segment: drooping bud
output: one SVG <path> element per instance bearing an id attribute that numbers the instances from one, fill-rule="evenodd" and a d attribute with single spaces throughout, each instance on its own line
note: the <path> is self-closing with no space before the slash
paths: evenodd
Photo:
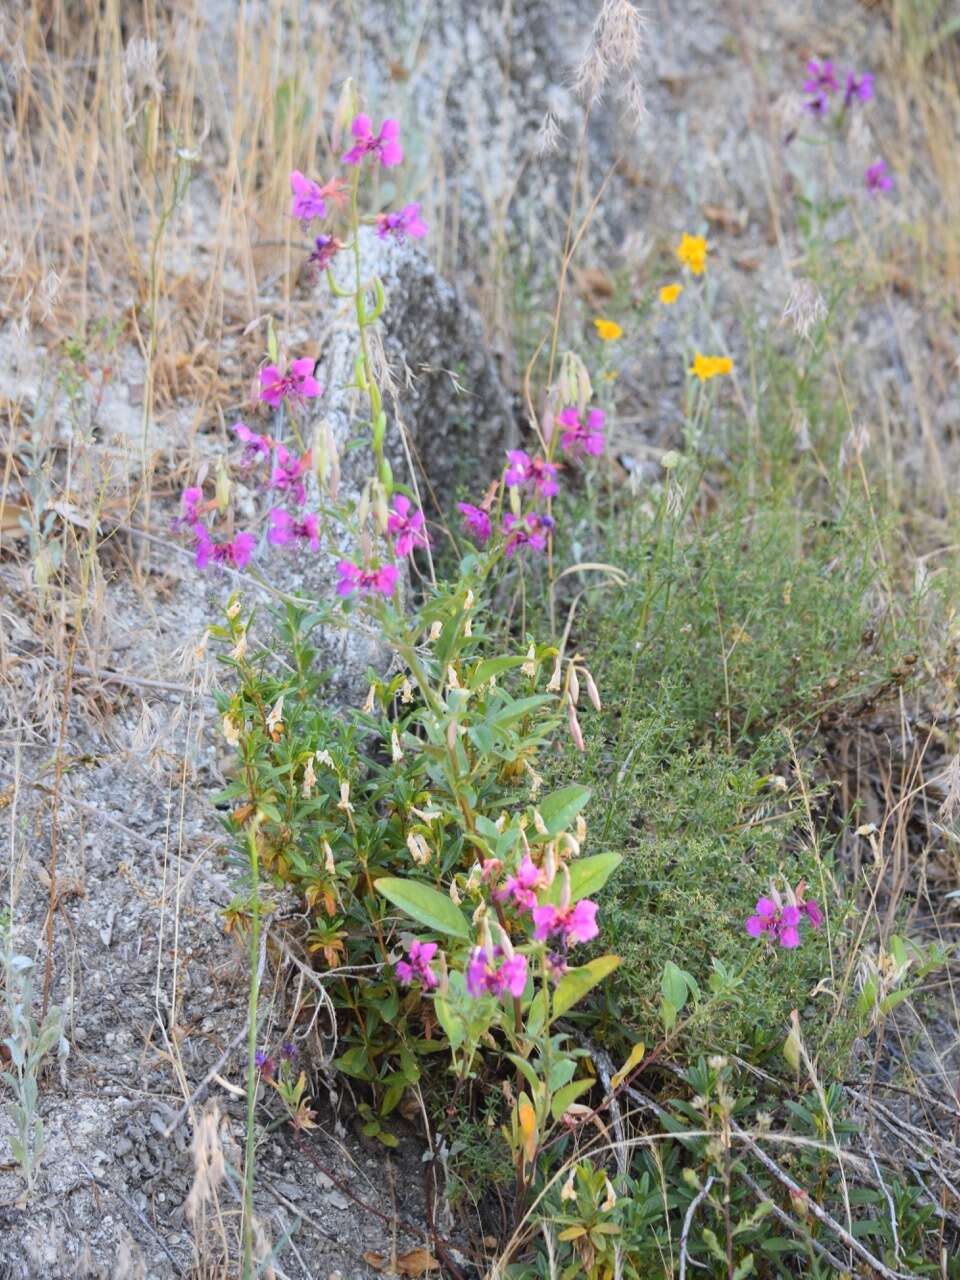
<path id="1" fill-rule="evenodd" d="M 562 665 L 560 656 L 558 655 L 555 660 L 553 671 L 546 687 L 548 692 L 559 692 L 561 687 L 561 669 Z"/>
<path id="2" fill-rule="evenodd" d="M 568 688 L 573 704 L 578 705 L 579 701 L 580 689 L 576 666 L 571 662 L 568 671 Z"/>
<path id="3" fill-rule="evenodd" d="M 597 687 L 591 674 L 585 667 L 584 672 L 585 680 L 588 696 L 593 706 L 598 712 L 602 710 L 602 706 L 600 696 Z"/>
<path id="4" fill-rule="evenodd" d="M 568 699 L 567 707 L 568 709 L 568 725 L 572 739 L 575 745 L 581 752 L 585 751 L 585 744 L 582 733 L 576 713 L 576 709 L 572 700 Z"/>

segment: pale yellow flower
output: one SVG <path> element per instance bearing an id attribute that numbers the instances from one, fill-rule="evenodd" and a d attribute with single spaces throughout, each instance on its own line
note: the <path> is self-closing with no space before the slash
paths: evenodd
<path id="1" fill-rule="evenodd" d="M 671 283 L 671 284 L 661 287 L 659 291 L 659 299 L 662 304 L 667 305 L 672 305 L 676 302 L 683 290 L 684 286 L 679 283 Z"/>

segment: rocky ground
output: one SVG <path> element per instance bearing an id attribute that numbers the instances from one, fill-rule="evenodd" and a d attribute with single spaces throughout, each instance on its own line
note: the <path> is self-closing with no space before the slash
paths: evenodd
<path id="1" fill-rule="evenodd" d="M 25 1209 L 20 1181 L 4 1144 L 13 1122 L 0 1107 L 0 1277 L 162 1277 L 212 1273 L 222 1231 L 230 1239 L 237 1217 L 236 1179 L 230 1167 L 242 1137 L 242 1054 L 247 962 L 222 919 L 236 885 L 211 801 L 224 773 L 208 695 L 216 666 L 200 644 L 227 584 L 197 581 L 188 554 L 165 535 L 172 505 L 159 501 L 153 542 L 118 528 L 102 555 L 72 677 L 68 717 L 58 720 L 70 650 L 47 645 L 27 568 L 14 556 L 2 560 L 2 647 L 6 665 L 0 792 L 9 849 L 16 946 L 37 958 L 37 988 L 43 984 L 48 906 L 54 902 L 51 994 L 64 1013 L 70 1053 L 61 1079 L 55 1065 L 43 1077 L 40 1104 L 47 1135 L 40 1190 Z M 386 352 L 398 376 L 399 405 L 427 478 L 446 496 L 469 455 L 485 466 L 522 417 L 508 305 L 519 266 L 533 281 L 550 269 L 529 246 L 560 241 L 577 112 L 568 68 L 596 13 L 592 0 L 519 0 L 511 5 L 442 4 L 419 15 L 380 1 L 366 5 L 344 42 L 341 65 L 395 104 L 409 125 L 428 218 L 436 228 L 441 275 L 416 256 L 383 266 L 394 294 Z M 626 130 L 612 85 L 592 116 L 589 175 L 594 181 L 619 160 L 581 262 L 604 275 L 619 267 L 641 280 L 680 231 L 708 222 L 716 252 L 720 315 L 745 295 L 758 296 L 776 316 L 786 297 L 795 242 L 781 223 L 763 142 L 778 128 L 775 105 L 801 78 L 805 57 L 825 51 L 880 67 L 886 35 L 883 13 L 857 4 L 788 6 L 773 2 L 676 5 L 663 0 L 649 9 L 648 46 L 639 65 L 649 116 L 635 133 Z M 261 1135 L 257 1204 L 264 1235 L 277 1245 L 277 1275 L 361 1280 L 416 1248 L 431 1248 L 420 1148 L 412 1134 L 390 1160 L 365 1146 L 351 1127 L 349 1097 L 321 1072 L 327 1039 L 303 1044 L 321 1100 L 319 1128 L 297 1144 L 285 1128 Z M 623 347 L 621 457 L 670 442 L 680 371 L 666 372 Z M 908 292 L 897 298 L 897 312 L 862 317 L 861 378 L 898 413 L 909 400 L 911 379 L 890 336 L 906 328 L 923 349 L 928 325 Z M 99 411 L 99 445 L 121 468 L 135 464 L 143 374 L 133 353 L 121 354 L 121 371 Z M 185 1214 L 196 1170 L 191 1137 L 216 1105 L 227 1170 L 202 1233 Z M 0 393 L 41 406 L 40 351 L 27 351 L 7 326 Z M 342 386 L 345 328 L 326 317 L 328 382 Z M 153 425 L 173 457 L 192 418 L 188 403 Z M 534 140 L 548 111 L 563 133 L 558 153 L 537 160 Z M 574 285 L 594 305 L 605 298 L 604 284 L 581 274 Z M 935 427 L 946 431 L 958 406 L 937 397 Z M 288 1004 L 279 990 L 268 1002 L 278 1038 Z M 45 409 L 66 441 L 70 422 L 54 397 Z M 444 273 L 480 307 L 486 330 L 466 310 Z M 383 86 L 383 66 L 400 57 L 404 73 Z M 216 39 L 217 5 L 209 5 L 209 40 Z M 54 891 L 50 890 L 51 843 L 57 850 Z M 197 1263 L 198 1232 L 208 1270 Z"/>

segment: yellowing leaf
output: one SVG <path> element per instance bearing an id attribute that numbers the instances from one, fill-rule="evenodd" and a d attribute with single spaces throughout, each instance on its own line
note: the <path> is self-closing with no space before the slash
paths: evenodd
<path id="1" fill-rule="evenodd" d="M 642 1042 L 634 1045 L 621 1069 L 611 1077 L 611 1084 L 614 1089 L 618 1088 L 632 1071 L 641 1061 L 645 1052 L 645 1046 Z"/>
<path id="2" fill-rule="evenodd" d="M 529 1164 L 533 1162 L 537 1145 L 538 1131 L 536 1113 L 534 1106 L 525 1093 L 521 1095 L 518 1102 L 518 1115 L 520 1132 L 523 1145 L 524 1161 Z"/>

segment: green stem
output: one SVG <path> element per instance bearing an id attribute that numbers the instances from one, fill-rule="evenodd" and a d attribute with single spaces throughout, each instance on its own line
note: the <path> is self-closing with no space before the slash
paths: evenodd
<path id="1" fill-rule="evenodd" d="M 246 1133 L 242 1197 L 244 1233 L 243 1280 L 254 1280 L 253 1246 L 254 1242 L 253 1217 L 253 1185 L 255 1158 L 255 1111 L 258 1074 L 256 1064 L 259 981 L 260 911 L 258 844 L 259 816 L 253 820 L 248 837 L 248 846 L 250 861 L 251 894 L 250 901 L 251 916 L 247 1064 L 246 1115 Z"/>

